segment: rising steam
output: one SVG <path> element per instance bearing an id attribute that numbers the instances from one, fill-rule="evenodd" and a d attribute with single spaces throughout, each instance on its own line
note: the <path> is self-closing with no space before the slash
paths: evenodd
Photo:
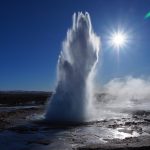
<path id="1" fill-rule="evenodd" d="M 75 14 L 73 16 L 73 23 L 72 28 L 68 30 L 66 39 L 63 43 L 62 50 L 59 57 L 58 61 L 57 70 L 57 77 L 58 75 L 57 83 L 56 92 L 50 101 L 48 109 L 46 115 L 46 120 L 53 122 L 79 122 L 87 120 L 90 116 L 92 111 L 93 89 L 93 79 L 96 65 L 98 61 L 100 42 L 99 38 L 93 31 L 90 17 L 87 11 L 85 14 L 81 13 Z"/>
<path id="2" fill-rule="evenodd" d="M 107 96 L 106 95 L 108 104 L 115 108 L 116 109 L 120 108 L 122 110 L 126 109 L 127 110 L 133 110 L 131 111 L 138 110 L 150 110 L 150 79 L 134 78 L 131 76 L 128 77 L 115 79 L 114 79 L 105 85 L 105 90 L 108 95 Z"/>

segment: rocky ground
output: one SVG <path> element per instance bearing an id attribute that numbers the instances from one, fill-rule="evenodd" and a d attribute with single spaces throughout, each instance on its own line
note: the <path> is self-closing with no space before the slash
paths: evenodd
<path id="1" fill-rule="evenodd" d="M 0 107 L 0 146 L 2 150 L 8 150 L 33 149 L 40 150 L 55 149 L 59 150 L 60 149 L 76 149 L 81 150 L 92 149 L 94 150 L 99 149 L 103 149 L 107 150 L 114 149 L 120 150 L 129 149 L 137 149 L 141 150 L 150 149 L 150 112 L 146 111 L 138 111 L 132 112 L 132 116 L 125 118 L 113 119 L 97 121 L 89 122 L 73 125 L 63 125 L 59 124 L 55 125 L 51 125 L 43 121 L 38 120 L 44 112 L 45 109 L 43 105 L 38 106 L 18 107 Z"/>
<path id="2" fill-rule="evenodd" d="M 24 124 L 25 122 L 26 124 L 27 119 L 29 116 L 33 116 L 35 114 L 40 114 L 44 111 L 44 107 L 42 106 L 30 106 L 28 107 L 20 107 L 19 109 L 16 107 L 0 107 L 0 131 L 6 130 L 12 127 Z"/>

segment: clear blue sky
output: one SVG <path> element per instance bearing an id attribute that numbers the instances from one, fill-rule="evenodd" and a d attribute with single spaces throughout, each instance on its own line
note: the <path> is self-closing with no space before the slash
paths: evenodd
<path id="1" fill-rule="evenodd" d="M 149 76 L 150 72 L 150 19 L 144 20 L 144 16 L 150 9 L 150 0 L 1 0 L 0 3 L 0 90 L 53 90 L 56 77 L 56 67 L 57 61 L 61 48 L 61 44 L 66 35 L 67 29 L 71 26 L 72 16 L 73 12 L 83 11 L 83 12 L 87 11 L 90 13 L 94 30 L 102 39 L 102 45 L 101 64 L 98 73 L 98 81 L 103 84 L 116 77 L 121 77 L 131 75 L 138 77 L 143 76 Z M 107 34 L 113 29 L 117 28 L 118 24 L 127 31 L 131 33 L 132 38 L 128 46 L 120 52 L 119 63 L 115 52 L 107 44 Z"/>

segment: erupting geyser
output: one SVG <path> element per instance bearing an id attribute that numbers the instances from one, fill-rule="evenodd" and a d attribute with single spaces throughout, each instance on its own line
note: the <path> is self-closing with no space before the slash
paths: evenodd
<path id="1" fill-rule="evenodd" d="M 58 79 L 57 83 L 56 92 L 50 101 L 48 109 L 46 115 L 46 120 L 53 122 L 81 122 L 87 120 L 90 116 L 92 112 L 93 106 L 92 108 L 93 90 L 93 79 L 96 65 L 98 61 L 98 57 L 100 45 L 100 41 L 98 36 L 94 33 L 92 28 L 90 16 L 87 12 L 84 14 L 80 12 L 78 15 L 74 14 L 73 17 L 73 23 L 72 28 L 68 30 L 66 39 L 63 43 L 63 47 L 60 55 L 58 60 L 57 71 Z"/>

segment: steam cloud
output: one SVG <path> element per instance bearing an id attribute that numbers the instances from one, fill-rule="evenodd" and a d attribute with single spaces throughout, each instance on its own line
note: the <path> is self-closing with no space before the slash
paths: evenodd
<path id="1" fill-rule="evenodd" d="M 92 28 L 91 21 L 89 14 L 87 12 L 84 14 L 80 13 L 73 15 L 73 23 L 72 28 L 68 30 L 66 39 L 63 43 L 62 50 L 58 60 L 57 71 L 58 80 L 57 83 L 56 92 L 53 97 L 50 101 L 48 109 L 46 115 L 46 120 L 53 122 L 78 122 L 87 120 L 90 116 L 90 113 L 92 109 L 93 89 L 93 79 L 97 62 L 98 62 L 98 58 L 100 43 L 99 37 L 94 33 Z"/>
<path id="2" fill-rule="evenodd" d="M 99 92 L 95 94 L 96 100 L 95 102 L 94 100 L 93 107 L 95 109 L 92 109 L 93 113 L 92 120 L 99 120 L 116 118 L 127 117 L 139 111 L 150 111 L 150 79 L 134 78 L 132 76 L 128 76 L 128 77 L 121 78 L 117 78 L 113 79 L 106 84 L 102 87 L 100 88 Z"/>
<path id="3" fill-rule="evenodd" d="M 150 79 L 134 78 L 130 76 L 131 77 L 120 78 L 111 80 L 110 82 L 105 85 L 105 91 L 109 96 L 107 97 L 106 95 L 108 102 L 109 100 L 109 106 L 111 102 L 111 105 L 113 107 L 117 107 L 123 110 L 123 109 L 134 110 L 150 110 Z"/>

